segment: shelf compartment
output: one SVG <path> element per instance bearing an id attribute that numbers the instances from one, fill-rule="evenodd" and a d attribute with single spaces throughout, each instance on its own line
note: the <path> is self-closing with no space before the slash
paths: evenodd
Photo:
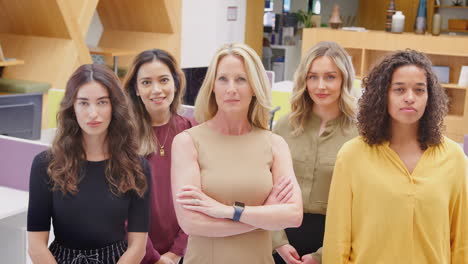
<path id="1" fill-rule="evenodd" d="M 457 84 L 453 83 L 441 83 L 441 85 L 445 88 L 458 89 L 462 90 L 466 90 L 468 87 L 464 86 L 461 86 Z"/>
<path id="2" fill-rule="evenodd" d="M 468 30 L 454 29 L 443 29 L 442 32 L 446 33 L 453 32 L 464 33 L 468 33 Z"/>
<path id="3" fill-rule="evenodd" d="M 355 48 L 345 48 L 345 49 L 347 52 L 352 58 L 353 68 L 354 66 L 356 76 L 361 75 L 362 75 L 361 70 L 361 65 L 363 49 Z"/>
<path id="4" fill-rule="evenodd" d="M 440 6 L 438 5 L 433 6 L 436 8 L 446 8 L 461 9 L 468 9 L 468 6 L 454 6 L 440 5 Z"/>
<path id="5" fill-rule="evenodd" d="M 466 90 L 454 89 L 449 88 L 445 90 L 449 98 L 449 109 L 448 114 L 452 116 L 458 116 L 463 117 L 464 113 L 464 109 L 466 93 Z"/>
<path id="6" fill-rule="evenodd" d="M 461 70 L 461 66 L 466 65 L 468 65 L 468 57 L 451 56 L 443 55 L 427 54 L 431 61 L 434 66 L 449 66 L 450 68 L 449 80 L 449 84 L 443 84 L 445 88 L 446 87 L 450 88 L 463 89 L 457 85 L 460 75 Z M 455 68 L 454 65 L 458 65 Z"/>

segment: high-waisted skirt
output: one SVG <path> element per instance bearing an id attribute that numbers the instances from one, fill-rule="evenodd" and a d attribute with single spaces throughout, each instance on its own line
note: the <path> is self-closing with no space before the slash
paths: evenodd
<path id="1" fill-rule="evenodd" d="M 82 249 L 74 249 L 66 248 L 55 241 L 50 245 L 49 249 L 56 260 L 58 264 L 116 264 L 120 258 L 124 253 L 128 247 L 126 241 L 120 241 L 107 246 L 102 248 L 81 250 Z"/>

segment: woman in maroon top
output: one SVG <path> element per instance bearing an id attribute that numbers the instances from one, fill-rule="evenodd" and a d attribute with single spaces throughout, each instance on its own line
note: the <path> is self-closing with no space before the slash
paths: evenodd
<path id="1" fill-rule="evenodd" d="M 185 76 L 178 66 L 174 58 L 168 52 L 157 49 L 151 49 L 143 52 L 136 56 L 131 67 L 124 80 L 124 90 L 129 99 L 130 105 L 133 112 L 138 130 L 138 137 L 140 141 L 140 154 L 145 155 L 149 161 L 153 179 L 151 189 L 151 218 L 146 253 L 142 263 L 155 264 L 177 264 L 185 252 L 187 241 L 187 236 L 178 225 L 172 201 L 170 176 L 171 150 L 172 141 L 175 135 L 193 126 L 192 121 L 178 114 L 185 88 Z"/>

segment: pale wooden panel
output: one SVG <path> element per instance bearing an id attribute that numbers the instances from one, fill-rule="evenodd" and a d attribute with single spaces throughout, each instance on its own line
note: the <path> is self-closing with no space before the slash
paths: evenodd
<path id="1" fill-rule="evenodd" d="M 442 35 L 438 36 L 426 35 L 419 35 L 411 33 L 407 33 L 397 34 L 380 31 L 356 32 L 340 30 L 336 30 L 325 28 L 312 28 L 303 30 L 303 35 L 302 54 L 319 41 L 326 40 L 335 41 L 346 48 L 353 48 L 370 49 L 391 51 L 409 48 L 428 53 L 435 54 L 439 54 L 457 56 L 467 56 L 468 38 L 463 36 L 456 36 Z"/>
<path id="2" fill-rule="evenodd" d="M 82 64 L 92 63 L 92 60 L 85 42 L 85 37 L 82 33 L 83 29 L 80 29 L 78 22 L 78 18 L 77 14 L 75 14 L 71 4 L 70 0 L 57 0 L 58 5 L 60 10 L 63 15 L 65 24 L 74 43 L 77 50 L 78 57 L 78 61 Z M 94 8 L 91 6 L 82 5 L 82 9 L 88 9 L 86 13 L 94 12 Z"/>
<path id="3" fill-rule="evenodd" d="M 246 3 L 246 12 L 245 35 L 245 43 L 254 49 L 260 57 L 262 56 L 263 36 L 263 21 L 264 7 L 265 3 L 264 0 L 247 0 Z"/>
<path id="4" fill-rule="evenodd" d="M 98 0 L 82 0 L 78 1 L 74 0 L 68 0 L 71 6 L 71 8 L 73 12 L 76 16 L 78 25 L 83 36 L 84 37 L 85 37 L 87 33 L 93 16 L 97 6 Z"/>
<path id="5" fill-rule="evenodd" d="M 363 27 L 370 29 L 377 30 L 384 30 L 385 28 L 387 1 L 363 0 L 359 0 L 358 13 L 357 20 L 358 26 Z"/>
<path id="6" fill-rule="evenodd" d="M 24 59 L 26 64 L 8 67 L 4 69 L 3 77 L 7 78 L 29 80 L 33 81 L 46 82 L 51 84 L 53 88 L 64 89 L 68 79 L 76 67 L 78 60 L 77 51 L 72 40 L 65 39 L 27 36 L 0 34 L 0 41 L 4 49 L 8 52 L 8 56 Z M 43 98 L 42 121 L 42 129 L 47 128 L 49 114 L 48 113 L 47 96 L 45 93 Z"/>
<path id="7" fill-rule="evenodd" d="M 121 30 L 147 32 L 160 33 L 174 33 L 173 25 L 171 23 L 170 15 L 168 10 L 167 1 L 163 0 L 121 0 L 117 1 L 113 0 L 100 0 L 97 8 L 102 24 L 106 30 Z M 174 1 L 177 2 L 181 2 L 178 0 Z"/>
<path id="8" fill-rule="evenodd" d="M 18 58 L 24 60 L 26 64 L 9 67 L 5 67 L 3 76 L 7 78 L 12 78 L 51 83 L 52 87 L 61 89 L 65 87 L 65 83 L 71 74 L 77 61 L 77 51 L 72 40 L 63 39 L 16 35 L 0 34 L 0 41 L 5 52 L 10 57 Z"/>
<path id="9" fill-rule="evenodd" d="M 386 15 L 386 11 L 388 7 L 388 1 L 374 0 L 359 0 L 358 15 L 358 25 L 365 28 L 375 30 L 385 30 Z M 402 11 L 405 16 L 405 26 L 404 30 L 407 32 L 413 32 L 413 29 L 418 6 L 419 0 L 395 0 L 396 11 Z"/>
<path id="10" fill-rule="evenodd" d="M 121 49 L 137 51 L 138 53 L 148 49 L 156 48 L 166 50 L 175 56 L 178 61 L 180 61 L 180 36 L 172 34 L 163 34 L 139 32 L 119 31 L 108 31 L 104 31 L 99 44 L 100 47 L 109 47 Z M 121 56 L 118 63 L 119 67 L 127 67 L 131 62 L 134 56 Z M 109 65 L 112 65 L 112 57 L 105 57 L 106 61 Z"/>
<path id="11" fill-rule="evenodd" d="M 24 61 L 22 60 L 17 59 L 15 60 L 4 61 L 0 60 L 0 67 L 12 66 L 16 65 L 20 65 L 24 64 Z"/>
<path id="12" fill-rule="evenodd" d="M 361 70 L 361 65 L 362 49 L 358 49 L 348 48 L 346 50 L 348 53 L 352 58 L 353 68 L 354 66 L 356 76 L 358 76 L 362 75 Z"/>
<path id="13" fill-rule="evenodd" d="M 111 30 L 104 25 L 104 30 L 99 45 L 100 47 L 132 50 L 140 52 L 148 49 L 157 48 L 166 50 L 169 52 L 180 62 L 181 46 L 181 36 L 182 0 L 167 0 L 165 1 L 154 1 L 154 3 L 164 3 L 172 28 L 172 33 L 154 33 L 123 30 Z M 124 56 L 119 58 L 119 66 L 127 67 L 131 62 L 134 56 Z M 112 63 L 112 58 L 107 57 L 106 60 L 110 66 Z M 156 17 L 154 13 L 152 13 L 149 19 L 153 19 Z M 101 15 L 100 10 L 98 4 L 98 10 L 100 17 Z"/>
<path id="14" fill-rule="evenodd" d="M 41 36 L 61 38 L 70 38 L 67 28 L 64 22 L 64 18 L 58 6 L 57 0 L 0 0 L 0 16 L 1 20 L 0 25 L 0 33 L 20 34 L 22 35 Z"/>
<path id="15" fill-rule="evenodd" d="M 465 107 L 466 90 L 454 89 L 446 89 L 446 92 L 449 98 L 449 115 L 453 115 L 463 117 L 465 113 L 464 109 Z"/>

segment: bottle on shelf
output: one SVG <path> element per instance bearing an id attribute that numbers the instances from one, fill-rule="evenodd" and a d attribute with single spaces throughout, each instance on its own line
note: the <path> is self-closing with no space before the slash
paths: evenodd
<path id="1" fill-rule="evenodd" d="M 427 26 L 426 25 L 427 16 L 426 9 L 426 0 L 420 0 L 419 3 L 417 14 L 415 22 L 414 29 L 416 34 L 424 34 L 426 31 Z"/>
<path id="2" fill-rule="evenodd" d="M 392 19 L 391 32 L 396 33 L 402 33 L 404 30 L 405 17 L 402 13 L 402 11 L 396 11 L 396 12 L 392 17 Z"/>
<path id="3" fill-rule="evenodd" d="M 440 35 L 441 27 L 441 17 L 439 13 L 435 13 L 433 16 L 432 23 L 432 35 L 436 36 Z"/>
<path id="4" fill-rule="evenodd" d="M 386 23 L 385 28 L 387 32 L 391 32 L 392 30 L 392 18 L 395 13 L 396 9 L 395 8 L 395 2 L 394 0 L 390 0 L 389 3 L 387 10 L 386 17 Z"/>

